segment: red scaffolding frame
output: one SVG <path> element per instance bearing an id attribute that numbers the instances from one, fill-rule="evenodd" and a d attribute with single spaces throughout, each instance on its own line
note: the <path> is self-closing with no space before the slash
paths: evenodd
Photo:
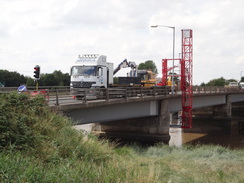
<path id="1" fill-rule="evenodd" d="M 193 43 L 192 30 L 190 29 L 183 29 L 182 32 L 182 58 L 180 59 L 174 59 L 174 61 L 178 60 L 180 64 L 180 75 L 173 75 L 176 76 L 180 76 L 181 78 L 180 86 L 182 94 L 181 100 L 182 102 L 182 109 L 181 124 L 181 128 L 191 128 L 192 126 L 192 80 L 193 62 L 192 64 L 193 56 Z M 164 86 L 167 85 L 168 72 L 174 67 L 178 67 L 177 66 L 169 67 L 168 69 L 168 64 L 167 62 L 173 59 L 162 59 L 162 82 L 160 85 Z"/>
<path id="2" fill-rule="evenodd" d="M 181 81 L 182 101 L 182 120 L 181 127 L 184 128 L 191 128 L 192 126 L 192 72 L 193 66 L 192 62 L 193 58 L 193 43 L 192 30 L 190 29 L 183 29 L 182 32 L 182 50 L 181 69 Z"/>
<path id="3" fill-rule="evenodd" d="M 167 85 L 168 77 L 168 72 L 172 70 L 173 68 L 173 67 L 168 67 L 168 61 L 170 60 L 170 61 L 174 59 L 172 59 L 162 59 L 162 77 L 161 84 L 159 85 L 165 86 Z M 175 59 L 173 60 L 175 61 L 179 61 L 179 65 L 175 65 L 174 64 L 174 68 L 178 67 L 179 67 L 180 63 L 180 59 Z M 174 77 L 178 76 L 177 77 L 180 75 L 175 75 L 175 74 L 174 72 Z M 171 75 L 172 77 L 172 74 Z"/>

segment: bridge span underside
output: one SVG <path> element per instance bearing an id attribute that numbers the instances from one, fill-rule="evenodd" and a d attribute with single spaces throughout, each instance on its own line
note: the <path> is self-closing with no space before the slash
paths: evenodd
<path id="1" fill-rule="evenodd" d="M 149 100 L 147 101 L 134 102 L 126 103 L 118 103 L 110 105 L 102 105 L 90 107 L 79 109 L 79 108 L 69 111 L 71 118 L 78 124 L 83 124 L 101 122 L 115 121 L 118 120 L 129 119 L 160 115 L 161 100 Z M 244 100 L 242 95 L 227 95 L 229 96 L 224 95 L 200 96 L 195 96 L 193 102 L 193 109 L 226 104 L 229 102 L 235 102 Z M 163 99 L 169 101 L 168 106 L 168 111 L 171 113 L 181 111 L 181 97 L 176 97 L 172 98 Z"/>
<path id="2" fill-rule="evenodd" d="M 140 101 L 142 102 L 128 103 L 121 103 L 110 105 L 105 105 L 92 107 L 92 109 L 88 107 L 89 108 L 78 109 L 70 111 L 69 113 L 71 117 L 75 122 L 75 123 L 80 124 L 102 122 L 120 120 L 127 119 L 144 117 L 153 116 L 158 116 L 159 114 L 159 101 Z"/>
<path id="3" fill-rule="evenodd" d="M 224 94 L 220 95 L 221 94 L 218 94 L 214 95 L 195 95 L 193 98 L 193 104 L 192 108 L 194 109 L 207 107 L 212 106 L 225 105 L 225 104 L 237 102 L 244 101 L 244 94 L 232 94 L 228 95 Z M 180 98 L 171 98 L 173 99 L 169 99 L 169 112 L 176 112 L 181 111 L 181 102 Z"/>
<path id="4" fill-rule="evenodd" d="M 92 107 L 92 111 L 90 108 L 85 108 L 81 110 L 76 110 L 70 111 L 71 118 L 79 124 L 90 123 L 96 123 L 93 132 L 97 133 L 100 136 L 111 138 L 148 142 L 157 142 L 161 141 L 167 143 L 168 143 L 170 139 L 169 132 L 170 114 L 168 110 L 168 100 L 154 100 L 152 101 L 146 101 L 127 103 L 109 105 Z"/>

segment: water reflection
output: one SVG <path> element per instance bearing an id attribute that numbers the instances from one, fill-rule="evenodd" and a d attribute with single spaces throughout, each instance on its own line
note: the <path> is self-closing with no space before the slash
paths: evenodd
<path id="1" fill-rule="evenodd" d="M 204 134 L 199 134 L 183 133 L 184 139 L 185 139 L 184 143 L 197 144 L 210 144 L 219 145 L 232 148 L 243 148 L 244 146 L 244 140 L 243 136 L 237 135 L 222 135 Z M 202 137 L 200 136 L 203 135 Z"/>
<path id="2" fill-rule="evenodd" d="M 169 131 L 171 138 L 168 145 L 173 146 L 180 147 L 185 144 L 190 144 L 194 145 L 199 144 L 208 144 L 221 145 L 226 147 L 235 148 L 244 148 L 244 135 L 240 134 L 239 131 L 238 125 L 232 125 L 231 132 L 230 134 L 219 134 L 210 133 L 212 134 L 204 133 L 194 133 L 184 132 L 184 129 L 182 129 L 178 127 L 171 127 Z M 86 124 L 84 125 L 78 125 L 74 128 L 85 131 L 89 134 L 91 132 L 92 124 Z"/>
<path id="3" fill-rule="evenodd" d="M 237 125 L 232 125 L 231 132 L 232 133 L 227 134 L 215 133 L 217 134 L 211 133 L 190 133 L 189 131 L 184 133 L 184 129 L 178 128 L 170 128 L 170 133 L 171 139 L 169 143 L 170 146 L 173 146 L 180 147 L 185 144 L 190 144 L 194 145 L 199 144 L 208 144 L 219 145 L 232 148 L 244 148 L 244 136 L 240 133 L 237 121 L 232 123 Z"/>

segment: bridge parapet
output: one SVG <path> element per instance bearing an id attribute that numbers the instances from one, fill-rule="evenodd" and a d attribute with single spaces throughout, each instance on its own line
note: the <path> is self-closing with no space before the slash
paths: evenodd
<path id="1" fill-rule="evenodd" d="M 237 88 L 230 88 L 222 86 L 193 86 L 193 94 L 197 94 L 197 93 L 201 94 L 206 93 L 231 93 L 235 92 L 240 93 L 244 92 L 244 90 L 241 88 L 235 87 Z"/>
<path id="2" fill-rule="evenodd" d="M 108 104 L 122 102 L 122 103 L 126 102 L 150 100 L 158 100 L 168 98 L 177 98 L 181 95 L 181 91 L 177 91 L 172 94 L 168 87 L 154 87 L 150 88 L 136 87 L 116 88 L 118 87 L 112 88 L 107 88 L 75 89 L 71 89 L 67 86 L 62 87 L 58 86 L 42 86 L 38 89 L 47 89 L 47 94 L 48 104 L 52 107 L 57 107 L 61 109 L 65 105 L 70 107 L 81 106 L 86 107 L 96 105 L 94 104 L 101 105 L 106 105 Z M 244 93 L 244 90 L 240 88 L 229 88 L 218 86 L 193 86 L 193 96 L 210 95 L 229 94 Z M 7 93 L 17 91 L 17 87 L 0 87 L 0 93 Z M 36 89 L 33 87 L 28 87 L 28 91 L 33 91 Z"/>

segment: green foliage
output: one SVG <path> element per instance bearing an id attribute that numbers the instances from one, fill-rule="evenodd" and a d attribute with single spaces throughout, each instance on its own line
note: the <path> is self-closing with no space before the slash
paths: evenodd
<path id="1" fill-rule="evenodd" d="M 199 85 L 201 86 L 205 86 L 207 85 L 203 82 Z"/>
<path id="2" fill-rule="evenodd" d="M 42 86 L 69 86 L 70 84 L 70 77 L 68 73 L 64 74 L 60 71 L 54 71 L 53 73 L 49 74 L 45 73 L 47 74 L 41 74 L 41 77 L 39 81 L 39 85 Z"/>
<path id="3" fill-rule="evenodd" d="M 228 81 L 227 79 L 228 84 L 231 82 L 237 82 L 237 80 L 233 79 L 229 79 Z"/>
<path id="4" fill-rule="evenodd" d="M 33 78 L 26 76 L 20 75 L 19 73 L 15 72 L 10 72 L 6 70 L 0 70 L 0 82 L 4 82 L 5 83 L 5 87 L 17 87 L 21 85 L 21 84 L 25 84 L 28 86 L 35 86 L 35 82 Z M 63 74 L 61 71 L 54 71 L 53 73 L 49 74 L 41 74 L 41 78 L 39 81 L 39 85 L 42 86 L 69 86 L 70 84 L 70 77 L 68 73 Z"/>
<path id="5" fill-rule="evenodd" d="M 219 78 L 211 80 L 207 83 L 204 85 L 202 82 L 201 86 L 224 86 L 229 83 L 228 82 L 227 80 L 226 82 L 226 78 L 225 80 L 222 76 L 221 78 Z"/>
<path id="6" fill-rule="evenodd" d="M 68 157 L 62 158 L 57 154 L 55 159 L 48 162 L 44 162 L 33 156 L 25 155 L 24 153 L 11 151 L 0 153 L 0 182 L 88 182 L 174 182 L 212 182 L 216 183 L 231 182 L 243 182 L 244 176 L 239 172 L 242 172 L 244 163 L 243 158 L 244 154 L 243 150 L 231 150 L 227 148 L 219 146 L 204 145 L 192 146 L 185 146 L 181 148 L 173 147 L 166 145 L 157 146 L 139 149 L 135 150 L 129 147 L 119 147 L 115 149 L 116 153 L 111 154 L 111 149 L 107 151 L 110 159 L 104 159 L 97 162 L 92 159 L 82 157 L 78 157 L 79 151 L 74 148 L 72 154 Z M 97 147 L 95 143 L 95 147 L 103 149 L 103 144 Z M 73 138 L 73 132 L 70 131 L 73 140 L 77 141 Z M 90 151 L 91 155 L 95 151 Z M 104 151 L 99 153 L 105 154 Z M 85 140 L 89 141 L 89 137 Z"/>
<path id="7" fill-rule="evenodd" d="M 113 82 L 114 84 L 118 84 L 118 77 L 114 77 L 113 80 Z"/>
<path id="8" fill-rule="evenodd" d="M 185 145 L 181 148 L 173 147 L 163 144 L 159 144 L 149 147 L 143 147 L 137 144 L 130 146 L 116 147 L 105 140 L 98 140 L 94 135 L 86 135 L 77 130 L 72 127 L 69 119 L 53 112 L 49 108 L 46 104 L 44 98 L 40 97 L 31 98 L 31 95 L 12 93 L 7 95 L 0 95 L 0 178 L 0 182 L 41 182 L 45 183 L 54 182 L 136 182 L 144 183 L 149 182 L 210 182 L 218 183 L 229 182 L 243 182 L 244 175 L 239 172 L 243 172 L 244 162 L 244 152 L 242 149 L 238 150 L 232 150 L 221 146 L 203 145 L 192 146 L 190 145 Z"/>
<path id="9" fill-rule="evenodd" d="M 29 86 L 35 86 L 36 84 L 33 78 L 29 77 L 25 77 L 27 78 L 26 85 Z"/>
<path id="10" fill-rule="evenodd" d="M 1 95 L 0 98 L 1 102 L 0 107 L 0 132 L 1 130 L 0 139 L 0 149 L 8 149 L 13 147 L 19 149 L 25 149 L 30 147 L 34 147 L 37 142 L 38 138 L 36 137 L 40 134 L 35 134 L 32 128 L 34 126 L 38 123 L 38 118 L 32 116 L 39 114 L 41 115 L 45 112 L 44 108 L 46 105 L 43 98 L 39 97 L 31 98 L 26 94 L 22 94 L 12 93 L 8 95 Z"/>
<path id="11" fill-rule="evenodd" d="M 0 80 L 1 82 L 5 82 L 5 87 L 13 87 L 20 86 L 21 83 L 26 83 L 27 79 L 28 78 L 26 78 L 22 75 L 18 74 L 20 73 L 14 72 L 10 72 L 6 70 L 0 70 Z"/>
<path id="12" fill-rule="evenodd" d="M 231 82 L 236 82 L 238 81 L 234 79 L 230 79 L 228 80 L 222 77 L 219 78 L 210 80 L 208 83 L 205 83 L 203 82 L 199 85 L 202 86 L 223 86 L 227 85 Z"/>
<path id="13" fill-rule="evenodd" d="M 92 170 L 100 164 L 104 164 L 112 158 L 113 151 L 111 150 L 113 147 L 105 141 L 98 141 L 96 137 L 91 138 L 83 135 L 83 134 L 72 127 L 69 119 L 51 112 L 43 97 L 39 96 L 33 98 L 29 95 L 25 94 L 11 93 L 12 94 L 0 95 L 1 104 L 0 105 L 0 159 L 1 163 L 0 168 L 0 182 L 70 182 L 75 177 L 69 176 L 73 173 L 69 171 L 78 166 L 77 172 L 79 168 L 82 168 L 82 173 L 86 172 L 89 179 L 93 179 L 97 174 L 97 172 Z M 76 180 L 86 181 L 79 174 L 75 175 Z M 60 166 L 58 171 L 55 166 Z M 71 163 L 74 167 L 70 167 L 69 163 Z M 62 175 L 60 179 L 60 172 L 62 172 Z M 92 177 L 88 176 L 92 173 Z M 48 174 L 50 170 L 52 173 Z"/>
<path id="14" fill-rule="evenodd" d="M 145 63 L 140 63 L 138 67 L 138 70 L 150 70 L 156 73 L 157 73 L 157 68 L 155 64 L 152 60 L 148 60 L 148 61 L 143 62 Z"/>

